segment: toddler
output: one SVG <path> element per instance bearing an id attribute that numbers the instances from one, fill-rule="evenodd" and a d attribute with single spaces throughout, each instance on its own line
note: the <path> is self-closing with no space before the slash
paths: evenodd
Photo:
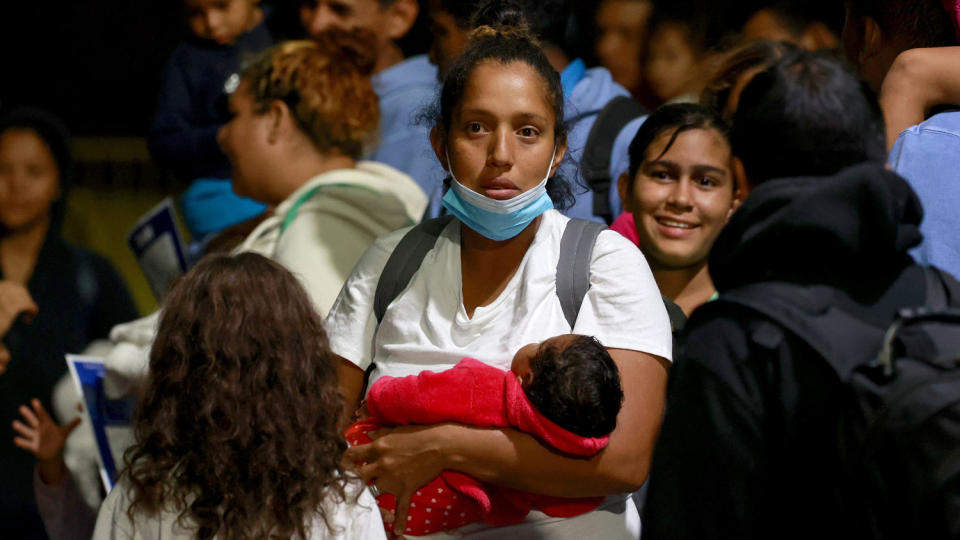
<path id="1" fill-rule="evenodd" d="M 274 43 L 266 24 L 267 14 L 257 6 L 257 0 L 185 0 L 188 26 L 192 35 L 174 51 L 165 69 L 156 112 L 149 136 L 149 148 L 154 161 L 192 184 L 180 201 L 184 220 L 195 240 L 265 212 L 265 205 L 233 194 L 230 182 L 231 168 L 217 141 L 217 132 L 230 118 L 226 99 L 239 81 L 237 73 L 243 58 L 266 49 Z"/>
<path id="2" fill-rule="evenodd" d="M 595 338 L 577 335 L 563 335 L 522 347 L 515 355 L 509 373 L 467 357 L 449 370 L 437 373 L 426 371 L 414 376 L 398 378 L 383 376 L 373 384 L 360 413 L 362 418 L 348 429 L 346 436 L 349 443 L 356 445 L 371 442 L 367 434 L 384 426 L 457 422 L 482 427 L 512 427 L 536 437 L 544 444 L 562 453 L 585 457 L 592 456 L 605 447 L 614 428 L 623 397 L 617 368 L 607 351 Z M 538 510 L 554 517 L 570 517 L 590 511 L 602 503 L 603 497 L 571 499 L 534 494 L 486 484 L 457 471 L 444 471 L 441 475 L 416 492 L 411 500 L 405 534 L 417 536 L 453 529 L 481 520 L 492 525 L 520 523 L 530 510 Z M 396 509 L 395 496 L 383 493 L 376 500 L 387 517 Z"/>

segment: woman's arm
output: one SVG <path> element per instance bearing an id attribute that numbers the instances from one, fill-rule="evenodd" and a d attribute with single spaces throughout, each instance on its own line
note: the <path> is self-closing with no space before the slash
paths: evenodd
<path id="1" fill-rule="evenodd" d="M 341 393 L 344 398 L 344 407 L 341 417 L 341 432 L 345 431 L 353 421 L 354 414 L 359 407 L 362 392 L 365 380 L 365 372 L 361 369 L 351 362 L 334 354 L 334 358 L 337 363 L 337 373 Z"/>
<path id="2" fill-rule="evenodd" d="M 404 531 L 409 495 L 445 469 L 459 470 L 487 482 L 522 490 L 556 496 L 579 497 L 628 492 L 637 489 L 646 479 L 653 446 L 663 412 L 667 374 L 667 362 L 659 357 L 634 351 L 611 349 L 610 353 L 620 371 L 624 402 L 608 447 L 591 459 L 568 458 L 547 449 L 531 436 L 509 429 L 482 429 L 453 424 L 425 427 L 412 427 L 379 431 L 373 443 L 348 449 L 347 460 L 368 462 L 359 471 L 365 480 L 374 479 L 379 491 L 396 494 L 398 502 L 395 530 Z"/>
<path id="3" fill-rule="evenodd" d="M 939 105 L 960 104 L 960 47 L 910 49 L 898 55 L 884 80 L 880 94 L 880 102 L 886 124 L 888 149 L 893 146 L 902 131 L 923 121 L 932 108 Z"/>

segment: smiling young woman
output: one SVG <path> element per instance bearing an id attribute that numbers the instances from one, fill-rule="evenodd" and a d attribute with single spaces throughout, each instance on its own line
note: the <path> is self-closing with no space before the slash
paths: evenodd
<path id="1" fill-rule="evenodd" d="M 383 268 L 406 231 L 385 236 L 366 252 L 348 280 L 326 322 L 333 352 L 341 358 L 340 383 L 349 404 L 357 405 L 364 385 L 382 376 L 400 376 L 447 369 L 466 355 L 507 370 L 517 349 L 562 334 L 594 335 L 608 350 L 620 373 L 625 399 L 608 447 L 592 459 L 578 459 L 555 453 L 530 436 L 511 429 L 483 429 L 453 424 L 385 429 L 374 442 L 348 449 L 347 459 L 366 463 L 359 472 L 382 493 L 392 493 L 398 498 L 394 532 L 404 533 L 410 494 L 445 469 L 457 470 L 489 483 L 541 494 L 570 497 L 609 496 L 598 510 L 560 521 L 535 512 L 526 522 L 495 531 L 502 537 L 581 538 L 590 533 L 606 538 L 637 538 L 640 521 L 629 494 L 643 483 L 663 408 L 667 366 L 671 353 L 670 325 L 653 276 L 638 249 L 616 233 L 606 230 L 598 236 L 590 263 L 590 286 L 573 326 L 565 319 L 556 288 L 556 271 L 561 256 L 560 241 L 569 220 L 553 208 L 569 203 L 570 187 L 555 173 L 567 150 L 560 79 L 533 38 L 515 26 L 481 27 L 446 75 L 431 140 L 437 157 L 451 176 L 442 203 L 452 216 L 405 289 L 393 299 L 378 322 L 372 305 Z M 457 532 L 481 535 L 485 524 L 475 524 Z"/>
<path id="2" fill-rule="evenodd" d="M 743 190 L 739 188 L 731 167 L 732 158 L 727 127 L 721 118 L 709 108 L 693 104 L 676 104 L 662 107 L 653 113 L 639 130 L 630 147 L 630 170 L 619 178 L 619 190 L 625 209 L 633 213 L 640 246 L 650 264 L 657 282 L 663 294 L 675 302 L 689 315 L 695 308 L 709 300 L 716 293 L 707 269 L 708 255 L 715 239 L 741 200 Z"/>

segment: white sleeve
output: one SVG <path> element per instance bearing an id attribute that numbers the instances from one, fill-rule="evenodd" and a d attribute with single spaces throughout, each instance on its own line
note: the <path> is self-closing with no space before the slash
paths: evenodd
<path id="1" fill-rule="evenodd" d="M 590 270 L 590 288 L 584 298 L 573 333 L 594 336 L 606 347 L 640 351 L 670 360 L 672 356 L 672 338 L 669 319 L 657 285 L 642 252 L 628 240 L 613 231 L 604 231 L 599 236 L 594 249 Z"/>
<path id="2" fill-rule="evenodd" d="M 386 540 L 385 527 L 375 499 L 365 486 L 359 480 L 349 482 L 346 486 L 346 501 L 333 497 L 328 498 L 324 503 L 326 521 L 319 515 L 312 521 L 309 537 L 313 540 Z"/>
<path id="3" fill-rule="evenodd" d="M 93 533 L 92 540 L 125 540 L 134 538 L 133 527 L 126 512 L 130 502 L 126 495 L 124 483 L 120 483 L 114 487 L 105 499 L 98 512 Z"/>
<path id="4" fill-rule="evenodd" d="M 374 349 L 374 340 L 377 328 L 377 323 L 373 307 L 375 293 L 382 271 L 394 249 L 409 227 L 380 238 L 363 254 L 344 284 L 326 319 L 325 328 L 327 332 L 332 352 L 356 365 L 365 371 L 373 361 Z"/>

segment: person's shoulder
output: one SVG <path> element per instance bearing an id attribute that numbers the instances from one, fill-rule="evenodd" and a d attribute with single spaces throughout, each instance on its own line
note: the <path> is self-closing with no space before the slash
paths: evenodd
<path id="1" fill-rule="evenodd" d="M 943 132 L 960 137 L 960 110 L 955 110 L 938 113 L 934 115 L 915 127 L 918 132 L 930 131 Z"/>

